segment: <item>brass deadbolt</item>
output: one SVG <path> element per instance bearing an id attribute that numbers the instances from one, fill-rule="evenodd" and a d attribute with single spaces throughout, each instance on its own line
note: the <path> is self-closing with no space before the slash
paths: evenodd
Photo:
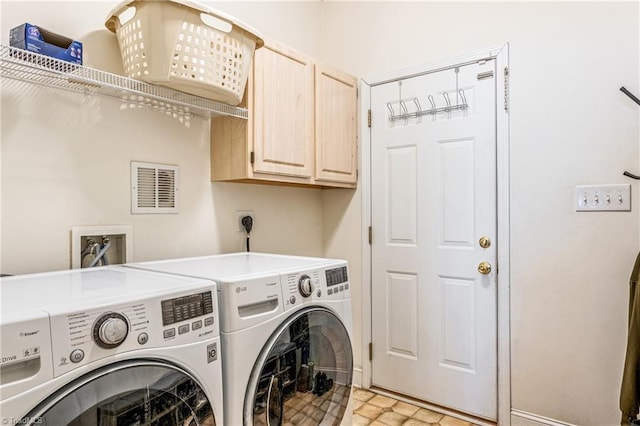
<path id="1" fill-rule="evenodd" d="M 483 261 L 478 266 L 478 272 L 485 275 L 490 274 L 490 273 L 492 269 L 491 265 L 489 262 Z"/>
<path id="2" fill-rule="evenodd" d="M 480 247 L 485 248 L 485 249 L 490 247 L 491 246 L 491 242 L 489 238 L 485 236 L 484 236 L 479 239 L 479 243 Z"/>

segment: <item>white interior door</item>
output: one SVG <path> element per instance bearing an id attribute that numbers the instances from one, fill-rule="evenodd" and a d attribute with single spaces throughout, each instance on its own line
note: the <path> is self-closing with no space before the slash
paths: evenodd
<path id="1" fill-rule="evenodd" d="M 372 278 L 372 385 L 489 419 L 497 419 L 497 384 L 496 127 L 495 77 L 486 73 L 495 72 L 495 60 L 432 73 L 374 86 L 371 90 L 372 127 L 371 132 Z M 432 109 L 431 95 L 437 109 L 447 105 L 446 96 L 454 106 L 464 101 L 460 92 L 461 88 L 468 105 L 467 109 L 413 117 L 413 111 Z M 389 121 L 389 114 L 409 113 L 408 119 Z M 485 261 L 492 270 L 479 272 L 479 265 Z M 484 236 L 490 242 L 482 247 L 480 241 Z M 406 99 L 402 109 L 398 99 Z"/>

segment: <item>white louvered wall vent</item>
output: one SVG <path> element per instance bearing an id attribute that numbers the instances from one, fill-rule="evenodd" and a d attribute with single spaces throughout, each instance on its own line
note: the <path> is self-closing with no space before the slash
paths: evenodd
<path id="1" fill-rule="evenodd" d="M 131 162 L 132 202 L 132 214 L 152 214 L 175 213 L 179 213 L 179 201 L 178 197 L 179 181 L 179 167 L 177 166 L 137 162 Z"/>

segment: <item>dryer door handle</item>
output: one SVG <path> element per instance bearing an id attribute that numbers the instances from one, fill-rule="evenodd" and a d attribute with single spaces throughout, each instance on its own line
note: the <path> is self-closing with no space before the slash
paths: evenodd
<path id="1" fill-rule="evenodd" d="M 271 400 L 274 382 L 276 381 L 276 376 L 272 374 L 271 378 L 267 395 L 266 400 L 266 418 L 267 426 L 271 426 L 271 420 L 270 422 L 271 414 Z M 276 386 L 277 388 L 277 384 L 276 382 Z"/>

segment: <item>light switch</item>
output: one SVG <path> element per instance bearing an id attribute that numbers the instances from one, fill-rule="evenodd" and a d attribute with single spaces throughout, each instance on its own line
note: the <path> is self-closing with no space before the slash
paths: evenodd
<path id="1" fill-rule="evenodd" d="M 614 184 L 612 185 L 584 185 L 576 186 L 575 190 L 576 206 L 576 211 L 631 211 L 631 188 L 630 184 Z"/>

